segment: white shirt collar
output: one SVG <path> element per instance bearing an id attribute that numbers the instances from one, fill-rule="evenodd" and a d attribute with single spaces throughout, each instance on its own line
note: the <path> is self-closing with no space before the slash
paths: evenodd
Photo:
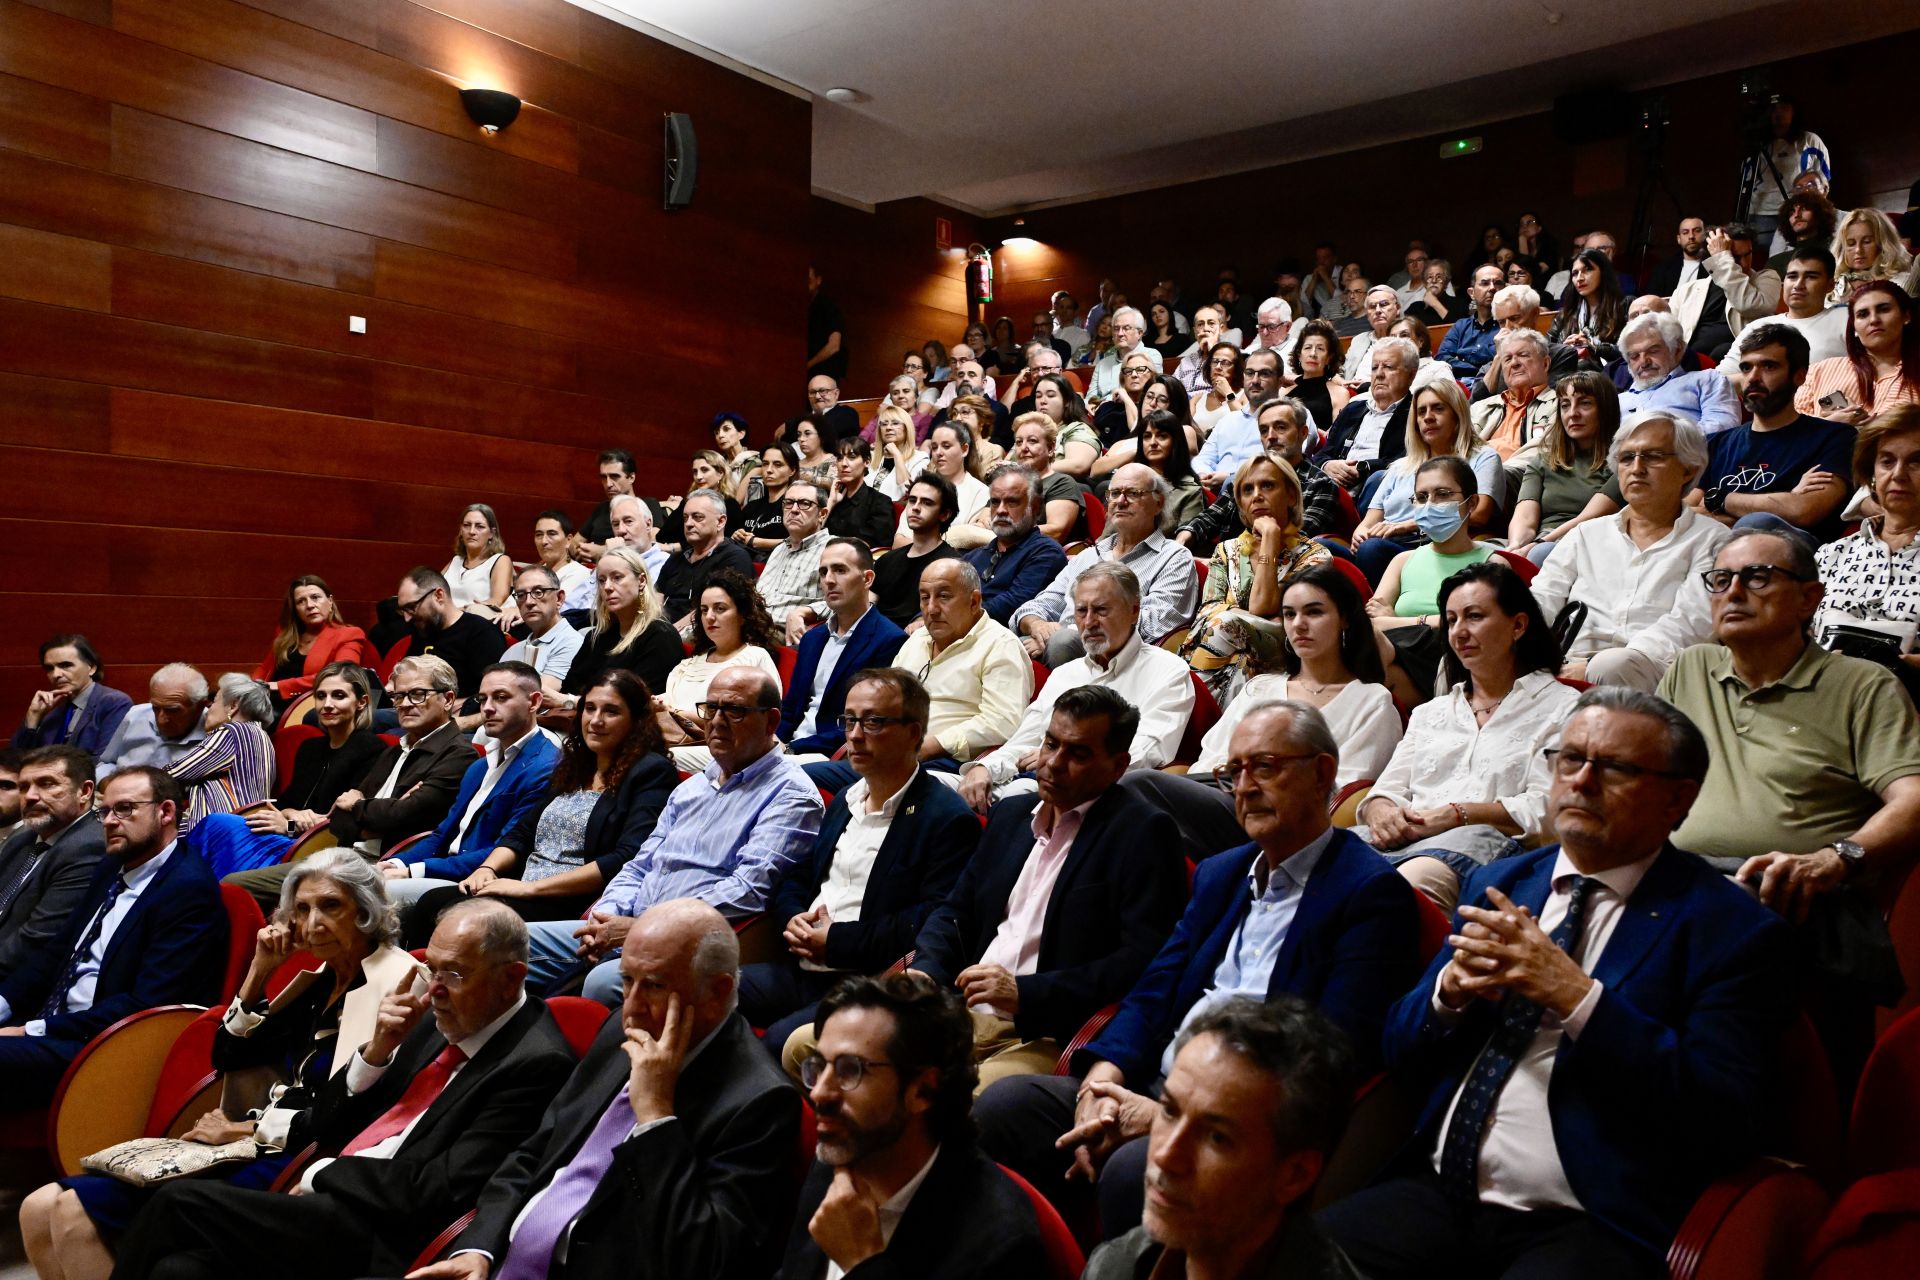
<path id="1" fill-rule="evenodd" d="M 177 841 L 171 841 L 156 855 L 131 870 L 122 870 L 120 874 L 127 890 L 138 890 L 157 876 L 177 847 Z"/>
<path id="2" fill-rule="evenodd" d="M 1285 875 L 1297 888 L 1303 888 L 1329 847 L 1336 831 L 1330 825 L 1326 830 L 1283 860 L 1268 874 L 1266 892 L 1271 892 L 1275 875 Z M 1251 896 L 1256 900 L 1264 896 L 1259 881 L 1259 866 L 1267 860 L 1264 851 L 1259 851 L 1247 872 Z"/>
<path id="3" fill-rule="evenodd" d="M 1090 654 L 1085 660 L 1093 671 L 1118 672 L 1126 667 L 1142 648 L 1136 624 L 1135 629 L 1109 657 L 1104 666 Z"/>
<path id="4" fill-rule="evenodd" d="M 1551 885 L 1557 889 L 1565 882 L 1584 875 L 1599 882 L 1611 891 L 1623 902 L 1628 900 L 1654 862 L 1663 850 L 1659 850 L 1635 862 L 1591 874 L 1583 872 L 1574 864 L 1563 848 L 1557 853 L 1551 876 Z"/>
<path id="5" fill-rule="evenodd" d="M 847 788 L 847 800 L 850 814 L 856 818 L 863 816 L 879 818 L 891 822 L 904 796 L 917 779 L 921 769 L 917 766 L 909 777 L 882 805 L 876 815 L 865 807 L 870 788 L 865 778 L 859 778 Z"/>
<path id="6" fill-rule="evenodd" d="M 520 739 L 505 747 L 497 738 L 488 744 L 489 763 L 492 768 L 502 768 L 513 758 L 517 756 L 522 749 L 540 731 L 537 723 Z"/>

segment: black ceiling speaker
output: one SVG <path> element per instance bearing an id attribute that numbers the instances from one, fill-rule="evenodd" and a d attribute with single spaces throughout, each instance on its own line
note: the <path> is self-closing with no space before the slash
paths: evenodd
<path id="1" fill-rule="evenodd" d="M 696 187 L 698 164 L 698 146 L 691 117 L 683 113 L 666 113 L 665 120 L 664 208 L 668 210 L 684 208 L 690 205 Z"/>
<path id="2" fill-rule="evenodd" d="M 481 89 L 464 89 L 459 93 L 468 115 L 490 136 L 515 121 L 523 103 L 518 97 L 504 91 Z"/>

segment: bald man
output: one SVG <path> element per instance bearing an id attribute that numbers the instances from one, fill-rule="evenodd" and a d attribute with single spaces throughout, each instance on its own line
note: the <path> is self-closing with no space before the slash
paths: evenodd
<path id="1" fill-rule="evenodd" d="M 532 1280 L 562 1270 L 572 1280 L 674 1280 L 688 1276 L 767 1275 L 777 1267 L 797 1189 L 800 1097 L 735 1008 L 740 953 L 731 925 L 716 909 L 694 899 L 674 899 L 648 908 L 627 934 L 620 965 L 624 999 L 528 1141 L 500 1166 L 481 1194 L 474 1223 L 454 1242 L 449 1258 L 410 1274 L 423 1280 Z"/>

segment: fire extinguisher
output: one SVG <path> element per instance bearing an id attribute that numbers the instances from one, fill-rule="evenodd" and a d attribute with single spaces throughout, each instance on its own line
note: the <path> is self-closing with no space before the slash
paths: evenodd
<path id="1" fill-rule="evenodd" d="M 968 279 L 971 301 L 978 303 L 988 303 L 993 301 L 993 266 L 991 254 L 982 244 L 974 243 L 969 246 Z"/>

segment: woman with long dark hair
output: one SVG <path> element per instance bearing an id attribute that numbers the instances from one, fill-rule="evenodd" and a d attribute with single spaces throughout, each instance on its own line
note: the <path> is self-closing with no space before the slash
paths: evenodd
<path id="1" fill-rule="evenodd" d="M 774 546 L 779 545 L 786 537 L 782 507 L 785 491 L 799 472 L 799 456 L 793 445 L 783 441 L 775 441 L 763 448 L 760 467 L 749 483 L 749 498 L 743 510 L 741 526 L 730 533 L 733 540 L 748 549 L 757 562 L 763 562 Z"/>
<path id="2" fill-rule="evenodd" d="M 677 767 L 692 772 L 703 770 L 712 757 L 705 752 L 706 726 L 696 708 L 705 700 L 710 682 L 719 672 L 734 665 L 752 666 L 780 679 L 775 653 L 783 641 L 752 581 L 737 572 L 725 570 L 715 573 L 703 589 L 697 602 L 692 654 L 674 667 L 656 701 L 656 715 Z"/>
<path id="3" fill-rule="evenodd" d="M 315 575 L 303 575 L 292 580 L 283 599 L 280 614 L 280 628 L 262 662 L 252 672 L 281 706 L 313 690 L 317 674 L 335 662 L 351 662 L 371 668 L 379 659 L 363 630 L 345 623 L 326 581 Z"/>
<path id="4" fill-rule="evenodd" d="M 1603 251 L 1586 249 L 1573 257 L 1568 288 L 1548 336 L 1551 343 L 1571 343 L 1584 355 L 1605 364 L 1620 359 L 1616 344 L 1627 319 L 1627 301 L 1622 295 L 1612 261 Z"/>
<path id="5" fill-rule="evenodd" d="M 1815 362 L 1795 396 L 1796 408 L 1803 413 L 1858 424 L 1900 405 L 1920 403 L 1920 324 L 1916 324 L 1914 301 L 1904 288 L 1890 280 L 1876 280 L 1857 285 L 1849 296 L 1846 355 Z"/>
<path id="6" fill-rule="evenodd" d="M 560 760 L 553 770 L 548 798 L 511 829 L 484 862 L 457 885 L 427 892 L 407 914 L 408 943 L 430 936 L 439 911 L 461 896 L 499 897 L 528 921 L 578 918 L 648 838 L 679 778 L 666 753 L 646 684 L 631 672 L 616 669 L 603 672 L 585 687 L 578 714 L 563 743 Z"/>

